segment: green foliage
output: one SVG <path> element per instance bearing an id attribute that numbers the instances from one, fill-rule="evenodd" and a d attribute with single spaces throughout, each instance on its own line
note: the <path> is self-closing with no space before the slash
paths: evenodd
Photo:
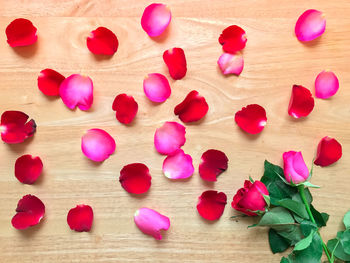
<path id="1" fill-rule="evenodd" d="M 279 235 L 274 229 L 270 228 L 268 235 L 269 237 L 269 242 L 271 250 L 274 254 L 277 253 L 279 253 L 285 251 L 290 245 L 290 244 L 289 240 L 286 239 Z"/>

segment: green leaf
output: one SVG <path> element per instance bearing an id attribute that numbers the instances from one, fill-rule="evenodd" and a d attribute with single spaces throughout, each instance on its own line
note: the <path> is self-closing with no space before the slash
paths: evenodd
<path id="1" fill-rule="evenodd" d="M 290 259 L 283 257 L 280 262 L 281 263 L 289 263 L 292 262 L 288 260 Z"/>
<path id="2" fill-rule="evenodd" d="M 342 233 L 340 238 L 339 238 L 342 245 L 345 253 L 350 255 L 350 229 L 348 229 Z"/>
<path id="3" fill-rule="evenodd" d="M 304 181 L 306 182 L 302 183 L 305 187 L 316 188 L 320 188 L 320 186 L 314 185 L 308 181 Z"/>
<path id="4" fill-rule="evenodd" d="M 288 209 L 299 216 L 306 219 L 309 219 L 309 216 L 306 210 L 305 205 L 299 202 L 295 201 L 291 199 L 283 199 L 278 202 L 280 206 L 284 207 Z"/>
<path id="5" fill-rule="evenodd" d="M 319 236 L 320 235 L 313 235 L 312 241 L 309 246 L 305 249 L 298 251 L 294 251 L 287 257 L 290 261 L 290 263 L 320 263 L 323 251 L 322 248 L 322 242 Z"/>
<path id="6" fill-rule="evenodd" d="M 259 223 L 258 222 L 258 226 L 268 226 L 284 224 L 295 224 L 294 220 L 292 216 L 289 211 L 282 207 L 274 207 L 264 214 Z"/>
<path id="7" fill-rule="evenodd" d="M 262 194 L 263 197 L 267 205 L 267 207 L 270 207 L 271 204 L 270 197 L 269 195 Z"/>
<path id="8" fill-rule="evenodd" d="M 334 251 L 334 255 L 339 259 L 345 261 L 350 261 L 350 255 L 346 253 L 345 253 L 343 245 L 339 242 L 338 238 L 334 238 L 336 239 L 329 240 L 327 243 L 327 246 L 330 251 Z M 338 235 L 336 236 L 340 236 L 342 232 L 338 232 Z"/>
<path id="9" fill-rule="evenodd" d="M 291 246 L 295 245 L 297 243 L 304 238 L 304 235 L 303 235 L 299 226 L 300 225 L 293 225 L 292 227 L 291 225 L 288 229 L 281 231 L 283 230 L 277 230 L 279 235 L 280 235 L 286 239 L 289 240 Z"/>
<path id="10" fill-rule="evenodd" d="M 295 244 L 294 251 L 298 251 L 303 250 L 310 246 L 311 243 L 313 239 L 313 237 L 316 231 L 314 229 L 310 234 L 303 239 L 299 241 L 299 242 Z"/>
<path id="11" fill-rule="evenodd" d="M 310 208 L 310 209 L 314 218 L 316 222 L 318 227 L 322 227 L 327 225 L 326 224 L 329 218 L 329 215 L 326 213 L 321 213 L 316 210 L 311 203 Z"/>
<path id="12" fill-rule="evenodd" d="M 272 253 L 279 253 L 284 251 L 290 246 L 290 242 L 286 239 L 279 235 L 278 234 L 274 229 L 270 228 L 268 235 L 269 237 L 269 242 Z"/>
<path id="13" fill-rule="evenodd" d="M 310 190 L 307 188 L 304 189 L 306 199 L 309 205 L 310 203 L 311 205 L 311 203 L 313 200 Z M 301 203 L 303 203 L 303 202 L 299 193 L 298 191 L 296 194 L 292 196 L 292 199 Z"/>
<path id="14" fill-rule="evenodd" d="M 316 231 L 317 229 L 317 225 L 310 221 L 306 220 L 305 220 L 301 222 L 300 226 L 302 233 L 304 236 L 308 236 L 312 231 Z"/>
<path id="15" fill-rule="evenodd" d="M 344 223 L 346 229 L 349 229 L 350 227 L 350 209 L 345 215 L 343 219 L 343 223 Z"/>

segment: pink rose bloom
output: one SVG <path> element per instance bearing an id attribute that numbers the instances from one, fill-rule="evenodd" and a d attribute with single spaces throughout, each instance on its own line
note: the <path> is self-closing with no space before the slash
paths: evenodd
<path id="1" fill-rule="evenodd" d="M 309 171 L 306 165 L 302 156 L 301 152 L 300 152 L 291 151 L 283 153 L 284 168 L 284 172 L 285 178 L 288 183 L 293 182 L 294 184 L 298 184 L 304 182 L 308 179 L 309 175 Z"/>

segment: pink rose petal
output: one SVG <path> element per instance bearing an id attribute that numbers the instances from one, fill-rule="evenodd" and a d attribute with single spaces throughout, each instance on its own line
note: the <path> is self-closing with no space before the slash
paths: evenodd
<path id="1" fill-rule="evenodd" d="M 165 30 L 168 26 L 171 20 L 171 14 L 170 10 L 166 5 L 159 3 L 153 3 L 145 8 L 141 20 L 141 25 L 144 31 L 151 37 L 155 37 L 161 35 Z"/>
<path id="2" fill-rule="evenodd" d="M 228 166 L 228 159 L 224 152 L 218 150 L 212 149 L 210 149 L 203 153 L 201 158 L 201 162 L 199 166 L 199 173 L 202 179 L 209 181 L 216 181 L 218 176 L 223 172 L 227 170 Z"/>
<path id="3" fill-rule="evenodd" d="M 315 81 L 315 96 L 322 99 L 326 99 L 334 95 L 335 95 L 339 88 L 339 82 L 337 77 L 333 72 L 329 71 L 323 71 L 318 74 L 318 75 Z"/>
<path id="4" fill-rule="evenodd" d="M 163 154 L 168 155 L 173 153 L 185 144 L 186 139 L 185 136 L 186 132 L 186 128 L 182 125 L 176 122 L 165 122 L 162 126 L 156 130 L 154 137 L 154 144 L 157 151 L 161 154 Z"/>
<path id="5" fill-rule="evenodd" d="M 244 66 L 244 62 L 243 57 L 241 53 L 229 54 L 231 53 L 223 53 L 219 58 L 217 62 L 219 66 L 220 69 L 224 75 L 232 74 L 236 75 L 240 75 L 242 71 Z"/>
<path id="6" fill-rule="evenodd" d="M 168 99 L 171 94 L 171 89 L 169 83 L 167 79 L 164 75 L 157 73 L 151 73 L 144 79 L 143 84 L 144 92 L 148 99 L 149 99 L 154 102 L 163 102 L 167 99 Z"/>
<path id="7" fill-rule="evenodd" d="M 257 104 L 250 104 L 243 108 L 235 114 L 235 121 L 240 128 L 246 132 L 252 134 L 256 134 L 261 132 L 264 128 L 267 122 L 266 112 L 264 108 L 261 106 Z"/>
<path id="8" fill-rule="evenodd" d="M 317 155 L 314 164 L 323 167 L 328 166 L 338 161 L 342 156 L 342 147 L 341 145 L 336 139 L 326 136 L 319 142 L 317 150 Z"/>
<path id="9" fill-rule="evenodd" d="M 296 118 L 305 117 L 309 115 L 312 111 L 314 107 L 314 99 L 312 96 L 311 91 L 306 88 L 300 85 L 293 85 L 291 98 L 290 99 L 288 110 L 288 114 L 293 117 Z"/>
<path id="10" fill-rule="evenodd" d="M 69 210 L 67 217 L 67 222 L 70 228 L 78 232 L 89 232 L 92 226 L 93 220 L 93 211 L 91 207 L 92 206 L 82 204 L 81 205 L 77 205 L 76 207 Z"/>
<path id="11" fill-rule="evenodd" d="M 208 191 L 203 192 L 201 196 L 199 196 L 198 200 L 197 209 L 198 213 L 204 218 L 208 220 L 218 220 L 222 215 L 224 211 L 225 207 L 227 203 L 227 197 L 225 193 L 212 190 L 208 190 Z"/>
<path id="12" fill-rule="evenodd" d="M 31 155 L 27 154 L 20 157 L 16 160 L 15 165 L 15 175 L 18 180 L 22 183 L 27 184 L 33 184 L 38 178 L 41 174 L 43 168 L 43 164 L 39 156 L 35 157 Z"/>
<path id="13" fill-rule="evenodd" d="M 298 19 L 295 26 L 295 34 L 299 41 L 310 41 L 315 39 L 322 35 L 324 33 L 326 26 L 326 20 L 321 12 L 317 10 L 311 9 L 309 9 L 304 12 Z"/>
<path id="14" fill-rule="evenodd" d="M 179 149 L 172 154 L 167 156 L 163 162 L 163 167 L 162 169 L 165 176 L 170 179 L 184 179 L 190 177 L 194 172 L 194 168 L 192 162 L 192 157 L 189 155 L 184 153 L 183 149 Z"/>

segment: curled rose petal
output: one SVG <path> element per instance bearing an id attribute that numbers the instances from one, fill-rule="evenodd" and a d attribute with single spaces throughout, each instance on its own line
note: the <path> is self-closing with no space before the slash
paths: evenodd
<path id="1" fill-rule="evenodd" d="M 112 55 L 117 51 L 119 43 L 117 38 L 115 34 L 110 30 L 104 27 L 99 27 L 95 30 L 93 30 L 87 38 L 87 46 L 90 51 L 94 54 L 103 55 Z"/>
<path id="2" fill-rule="evenodd" d="M 309 9 L 304 12 L 298 19 L 295 26 L 295 34 L 298 40 L 301 41 L 310 41 L 315 39 L 322 35 L 324 33 L 326 26 L 326 20 L 324 17 L 323 13 L 317 10 L 311 9 Z"/>
<path id="3" fill-rule="evenodd" d="M 315 95 L 317 98 L 326 99 L 334 95 L 335 95 L 339 88 L 339 81 L 337 77 L 333 72 L 329 71 L 323 71 L 318 74 L 318 75 L 315 81 Z"/>
<path id="4" fill-rule="evenodd" d="M 51 69 L 45 69 L 40 72 L 40 73 L 37 80 L 38 84 L 38 87 L 41 92 L 48 96 L 58 96 L 59 94 L 59 88 L 62 82 L 64 81 L 65 77 L 56 71 Z"/>
<path id="5" fill-rule="evenodd" d="M 145 208 L 141 208 L 136 211 L 134 217 L 134 221 L 137 227 L 145 234 L 153 236 L 156 240 L 161 240 L 162 238 L 160 231 L 161 230 L 168 230 L 170 226 L 170 222 L 169 218 L 163 215 L 152 209 L 143 207 Z"/>
<path id="6" fill-rule="evenodd" d="M 157 151 L 161 154 L 163 154 L 168 155 L 173 153 L 185 144 L 186 139 L 185 136 L 186 132 L 186 128 L 182 125 L 176 122 L 165 122 L 160 128 L 156 129 L 156 131 L 154 137 L 154 144 Z"/>
<path id="7" fill-rule="evenodd" d="M 25 46 L 30 45 L 36 42 L 37 40 L 37 28 L 33 25 L 31 21 L 23 18 L 19 18 L 14 20 L 7 26 L 6 30 L 7 40 L 8 44 L 12 47 Z"/>
<path id="8" fill-rule="evenodd" d="M 165 51 L 163 54 L 163 59 L 168 68 L 170 76 L 175 80 L 177 80 L 181 79 L 186 75 L 187 69 L 187 65 L 186 61 L 185 54 L 182 48 L 176 48 L 176 47 Z"/>
<path id="9" fill-rule="evenodd" d="M 17 212 L 12 219 L 11 223 L 12 223 L 13 227 L 17 229 L 25 229 L 27 228 L 38 224 L 44 216 L 45 212 L 45 206 L 41 200 L 35 196 L 33 195 L 24 195 L 17 205 L 16 212 Z"/>
<path id="10" fill-rule="evenodd" d="M 223 53 L 219 58 L 217 62 L 218 64 L 220 69 L 224 75 L 232 74 L 236 75 L 240 75 L 242 71 L 244 66 L 244 62 L 242 54 L 238 53 L 233 54 L 227 53 Z"/>
<path id="11" fill-rule="evenodd" d="M 204 218 L 208 220 L 218 220 L 222 215 L 224 211 L 225 207 L 227 203 L 227 197 L 225 193 L 212 190 L 208 190 L 208 191 L 203 192 L 201 196 L 199 196 L 198 200 L 197 209 L 198 213 Z"/>
<path id="12" fill-rule="evenodd" d="M 41 174 L 43 168 L 43 164 L 40 158 L 41 157 L 32 157 L 34 156 L 27 154 L 29 155 L 24 155 L 18 158 L 15 163 L 15 175 L 18 180 L 22 183 L 27 184 L 33 184 L 38 178 Z"/>
<path id="13" fill-rule="evenodd" d="M 201 162 L 199 166 L 199 173 L 202 179 L 209 181 L 216 181 L 218 176 L 223 172 L 227 170 L 228 164 L 228 159 L 224 152 L 218 150 L 210 149 L 203 153 L 201 158 Z"/>
<path id="14" fill-rule="evenodd" d="M 132 122 L 136 115 L 138 111 L 138 105 L 134 98 L 131 96 L 126 95 L 128 94 L 118 94 L 114 100 L 112 107 L 113 110 L 116 111 L 116 117 L 118 121 L 124 124 L 128 124 Z"/>
<path id="15" fill-rule="evenodd" d="M 169 8 L 165 5 L 160 3 L 153 3 L 145 8 L 141 20 L 141 25 L 144 31 L 151 37 L 155 37 L 161 35 L 165 30 L 168 26 L 171 20 L 171 12 Z"/>
<path id="16" fill-rule="evenodd" d="M 164 75 L 157 73 L 151 73 L 145 78 L 143 82 L 143 86 L 144 92 L 148 99 L 149 99 L 154 102 L 163 102 L 167 99 L 168 99 L 171 94 L 171 89 L 169 83 L 167 79 Z"/>
<path id="17" fill-rule="evenodd" d="M 1 117 L 0 129 L 1 133 L 1 137 L 3 141 L 9 144 L 21 143 L 26 139 L 32 136 L 36 131 L 36 122 L 32 119 L 27 122 L 29 116 L 22 112 L 18 111 L 5 111 Z"/>
<path id="18" fill-rule="evenodd" d="M 184 153 L 183 149 L 179 149 L 172 154 L 167 156 L 163 162 L 163 166 L 162 169 L 165 176 L 170 179 L 184 179 L 189 177 L 193 175 L 194 169 L 192 162 L 192 157 L 189 155 Z"/>
<path id="19" fill-rule="evenodd" d="M 314 99 L 312 96 L 311 92 L 306 88 L 300 85 L 293 85 L 291 98 L 290 99 L 288 110 L 288 114 L 293 117 L 296 118 L 305 117 L 309 115 L 313 109 L 314 107 Z"/>
<path id="20" fill-rule="evenodd" d="M 267 122 L 266 112 L 264 108 L 261 106 L 257 104 L 250 104 L 243 108 L 235 114 L 235 121 L 240 128 L 246 132 L 252 134 L 256 134 L 261 132 L 264 128 Z"/>
<path id="21" fill-rule="evenodd" d="M 81 143 L 81 149 L 85 156 L 92 160 L 96 162 L 102 162 L 115 152 L 116 146 L 115 140 L 105 131 L 101 129 L 90 129 L 83 135 Z"/>
<path id="22" fill-rule="evenodd" d="M 151 185 L 151 181 L 152 177 L 150 175 L 149 170 L 147 166 L 141 163 L 134 163 L 124 166 L 120 172 L 119 182 L 120 182 L 122 186 L 127 192 L 135 194 L 140 194 L 144 193 L 148 191 Z"/>
<path id="23" fill-rule="evenodd" d="M 315 160 L 314 163 L 315 164 L 323 167 L 328 166 L 334 163 L 339 160 L 342 156 L 342 148 L 341 144 L 335 139 L 327 136 L 323 138 L 322 138 L 318 145 L 317 151 L 317 155 Z"/>
<path id="24" fill-rule="evenodd" d="M 240 50 L 242 50 L 245 46 L 247 41 L 246 32 L 240 27 L 236 25 L 232 25 L 224 29 L 219 38 L 219 42 L 223 47 L 224 52 L 230 53 L 233 54 Z"/>
<path id="25" fill-rule="evenodd" d="M 77 107 L 81 110 L 89 110 L 93 102 L 93 83 L 91 79 L 87 76 L 83 76 L 79 74 L 73 74 L 65 79 L 61 84 L 59 89 L 59 93 L 63 102 L 68 108 L 73 109 Z"/>
<path id="26" fill-rule="evenodd" d="M 70 209 L 67 216 L 67 222 L 70 228 L 71 229 L 78 232 L 89 232 L 92 226 L 93 220 L 93 210 L 90 205 L 81 204 L 79 205 L 78 205 L 74 208 Z"/>
<path id="27" fill-rule="evenodd" d="M 193 122 L 197 121 L 203 118 L 207 113 L 209 109 L 209 107 L 204 97 L 200 95 L 197 91 L 193 90 L 186 97 L 182 102 L 175 107 L 174 111 L 175 115 L 179 116 L 180 120 L 186 123 Z"/>

